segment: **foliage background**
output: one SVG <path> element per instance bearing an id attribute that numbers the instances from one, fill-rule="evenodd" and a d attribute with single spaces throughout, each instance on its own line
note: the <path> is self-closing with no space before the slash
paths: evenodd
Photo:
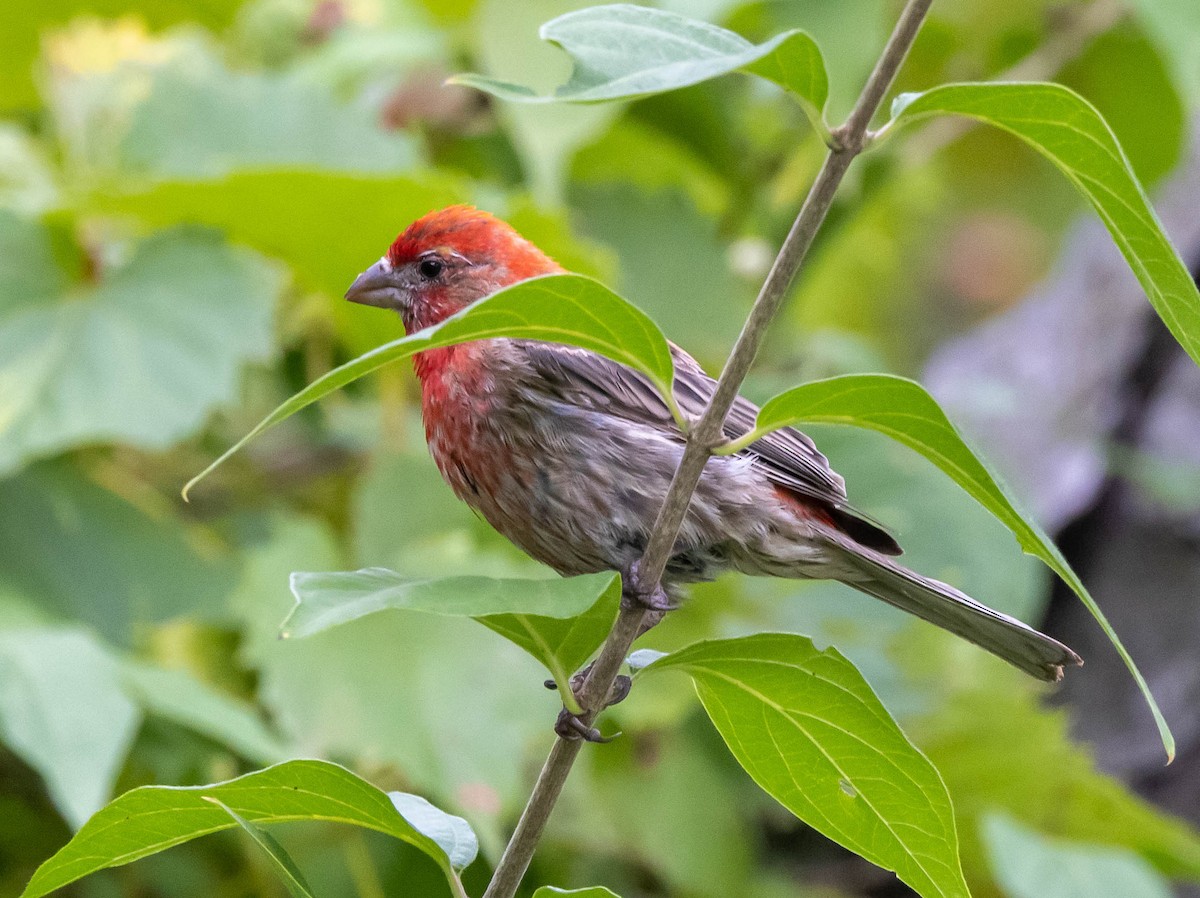
<path id="1" fill-rule="evenodd" d="M 17 0 L 0 42 L 0 708 L 0 889 L 13 892 L 110 795 L 141 783 L 208 783 L 289 756 L 340 760 L 384 787 L 417 791 L 473 822 L 493 860 L 545 750 L 557 702 L 529 658 L 470 622 L 395 613 L 299 642 L 278 642 L 290 571 L 385 565 L 406 573 L 532 574 L 538 570 L 455 501 L 425 454 L 412 378 L 400 365 L 275 430 L 181 503 L 178 487 L 281 400 L 328 367 L 401 332 L 385 313 L 345 306 L 339 295 L 411 218 L 450 202 L 472 201 L 505 217 L 569 268 L 600 277 L 640 305 L 712 370 L 719 365 L 823 154 L 798 110 L 769 85 L 735 77 L 623 106 L 513 108 L 440 83 L 466 68 L 548 89 L 566 77 L 564 58 L 535 39 L 538 24 L 571 7 L 551 0 L 210 0 L 202 4 Z M 808 633 L 848 654 L 943 773 L 956 804 L 968 878 L 976 895 L 1162 895 L 1200 880 L 1200 833 L 1100 770 L 1071 728 L 1155 735 L 1129 704 L 1065 706 L 994 659 L 840 586 L 733 578 L 694 589 L 691 602 L 643 642 L 664 651 L 705 636 L 781 628 Z M 760 399 L 803 378 L 870 369 L 917 375 L 936 348 L 1003 314 L 1053 271 L 1081 201 L 1051 168 L 998 133 L 930 128 L 901 138 L 856 165 L 746 392 Z M 609 717 L 627 736 L 585 755 L 528 882 L 605 883 L 626 896 L 904 895 L 888 876 L 853 860 L 794 822 L 741 775 L 680 681 L 650 682 Z M 1186 3 L 986 2 L 936 5 L 898 89 L 1007 73 L 1060 79 L 1094 102 L 1112 125 L 1146 184 L 1161 185 L 1186 155 L 1200 80 L 1200 16 Z M 849 483 L 852 500 L 898 532 L 915 567 L 1035 623 L 1045 617 L 1051 584 L 1001 527 L 928 464 L 882 438 L 825 428 L 813 434 Z M 662 5 L 719 22 L 757 41 L 789 26 L 808 29 L 824 48 L 832 79 L 831 118 L 845 114 L 897 11 L 882 0 L 674 3 Z M 82 896 L 283 894 L 253 847 L 225 833 L 87 880 L 66 891 Z M 391 841 L 351 830 L 299 825 L 279 831 L 319 894 L 389 895 L 398 876 L 428 873 L 427 895 L 446 889 L 434 864 Z M 1200 766 L 1185 746 L 1171 780 L 1195 791 Z M 1194 513 L 1200 492 L 1167 487 L 1174 504 Z M 1134 586 L 1105 596 L 1114 611 L 1141 601 Z M 1134 779 L 1138 772 L 1110 751 L 1105 765 Z M 1197 471 L 1169 458 L 1175 484 Z M 468 872 L 468 884 L 486 881 L 486 859 Z M 1195 721 L 1171 720 L 1195 744 Z M 1037 472 L 1007 470 L 1020 487 Z"/>

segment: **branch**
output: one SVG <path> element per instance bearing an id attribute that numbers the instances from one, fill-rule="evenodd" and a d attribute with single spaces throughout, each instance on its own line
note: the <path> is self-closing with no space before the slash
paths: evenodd
<path id="1" fill-rule="evenodd" d="M 830 150 L 779 252 L 721 374 L 712 399 L 696 425 L 690 430 L 685 450 L 658 515 L 639 568 L 641 584 L 649 588 L 659 585 L 702 471 L 714 448 L 724 441 L 723 424 L 765 336 L 832 203 L 834 194 L 852 160 L 864 150 L 868 126 L 914 41 L 932 0 L 909 0 L 846 123 L 833 131 Z M 501 858 L 483 898 L 512 898 L 528 866 L 539 838 L 583 743 L 560 738 L 552 749 L 512 837 Z M 580 701 L 585 710 L 582 720 L 589 725 L 594 720 L 637 636 L 645 613 L 641 608 L 624 608 L 624 603 L 615 625 L 582 687 Z"/>

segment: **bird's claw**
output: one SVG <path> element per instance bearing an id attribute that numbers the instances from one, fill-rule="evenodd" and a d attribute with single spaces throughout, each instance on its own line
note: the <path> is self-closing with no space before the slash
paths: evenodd
<path id="1" fill-rule="evenodd" d="M 568 709 L 563 708 L 558 717 L 554 729 L 558 736 L 567 741 L 584 741 L 600 744 L 609 743 L 622 734 L 618 733 L 606 738 L 595 728 L 586 723 Z"/>
<path id="2" fill-rule="evenodd" d="M 601 708 L 605 708 L 619 703 L 627 698 L 631 690 L 632 680 L 628 675 L 618 675 L 611 686 L 607 697 Z M 571 678 L 570 685 L 573 694 L 579 699 L 583 685 L 592 666 L 588 665 Z M 545 688 L 552 691 L 558 688 L 557 682 L 553 678 L 545 680 L 543 684 Z"/>
<path id="3" fill-rule="evenodd" d="M 618 675 L 610 688 L 604 707 L 608 707 L 619 703 L 625 700 L 628 696 L 631 690 L 632 684 L 632 678 L 627 675 Z"/>
<path id="4" fill-rule="evenodd" d="M 622 575 L 622 590 L 621 607 L 627 609 L 640 608 L 649 611 L 663 614 L 679 607 L 679 603 L 669 595 L 660 583 L 655 583 L 652 589 L 646 589 L 639 571 L 640 562 L 634 561 Z"/>
<path id="5" fill-rule="evenodd" d="M 563 739 L 569 741 L 581 740 L 593 743 L 607 743 L 613 741 L 620 733 L 606 738 L 594 727 L 584 722 L 581 716 L 564 707 L 560 712 L 554 727 L 556 734 Z M 603 703 L 597 711 L 623 701 L 629 695 L 633 681 L 628 675 L 619 675 L 615 679 Z M 590 664 L 572 677 L 570 684 L 573 694 L 579 698 L 583 685 L 591 669 Z M 551 678 L 543 682 L 547 689 L 557 689 L 557 683 Z"/>

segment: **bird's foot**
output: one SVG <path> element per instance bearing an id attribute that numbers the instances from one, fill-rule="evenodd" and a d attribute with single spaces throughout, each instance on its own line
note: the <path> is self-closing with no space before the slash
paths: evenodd
<path id="1" fill-rule="evenodd" d="M 627 674 L 617 676 L 604 699 L 596 708 L 589 708 L 581 701 L 584 687 L 593 665 L 589 664 L 571 678 L 569 685 L 580 706 L 585 710 L 579 715 L 566 708 L 560 712 L 554 728 L 556 733 L 565 740 L 603 743 L 611 741 L 615 737 L 604 737 L 591 723 L 591 718 L 601 710 L 624 700 L 631 690 L 632 680 Z M 638 563 L 634 562 L 622 575 L 622 608 L 629 610 L 641 609 L 649 619 L 643 624 L 642 632 L 655 624 L 669 611 L 679 606 L 658 582 L 650 589 L 645 588 L 639 575 Z M 555 679 L 547 679 L 544 684 L 549 689 L 558 689 Z"/>
<path id="2" fill-rule="evenodd" d="M 599 710 L 619 703 L 629 696 L 633 679 L 626 675 L 618 675 L 610 688 L 607 698 Z M 571 678 L 570 683 L 571 690 L 578 700 L 581 696 L 583 685 L 593 665 L 589 664 Z M 546 679 L 543 685 L 549 690 L 555 690 L 559 687 L 554 679 Z"/>
<path id="3" fill-rule="evenodd" d="M 640 561 L 635 561 L 622 574 L 622 592 L 621 607 L 627 609 L 641 608 L 645 610 L 664 614 L 679 607 L 679 603 L 669 595 L 660 583 L 655 583 L 651 589 L 645 585 L 640 574 Z"/>
<path id="4" fill-rule="evenodd" d="M 628 675 L 618 675 L 614 681 L 602 705 L 593 711 L 587 711 L 577 714 L 564 707 L 559 715 L 554 728 L 556 733 L 562 738 L 571 741 L 582 740 L 595 743 L 610 743 L 619 733 L 609 737 L 602 736 L 599 731 L 584 719 L 610 706 L 621 702 L 628 696 L 631 689 L 632 681 Z M 593 666 L 589 665 L 573 676 L 570 682 L 572 692 L 579 700 L 586 679 Z M 549 689 L 556 689 L 558 684 L 552 679 L 547 679 L 544 685 Z"/>
<path id="5" fill-rule="evenodd" d="M 620 733 L 607 737 L 603 736 L 597 729 L 589 724 L 584 718 L 573 713 L 568 708 L 563 708 L 558 717 L 554 729 L 558 736 L 567 741 L 584 741 L 601 744 L 613 741 Z"/>

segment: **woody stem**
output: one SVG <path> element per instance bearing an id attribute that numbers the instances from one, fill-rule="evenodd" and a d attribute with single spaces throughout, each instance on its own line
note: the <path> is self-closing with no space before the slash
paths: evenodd
<path id="1" fill-rule="evenodd" d="M 689 434 L 685 450 L 658 515 L 639 567 L 638 591 L 648 595 L 661 581 L 693 494 L 714 447 L 723 439 L 723 424 L 763 340 L 831 206 L 835 192 L 853 159 L 864 150 L 868 137 L 868 127 L 918 33 L 933 0 L 908 0 L 892 33 L 845 124 L 831 131 L 830 150 L 771 268 L 721 374 L 711 401 Z M 527 869 L 540 836 L 583 743 L 559 738 L 552 748 L 519 821 L 483 898 L 512 898 Z M 645 609 L 624 605 L 578 696 L 585 713 L 580 719 L 589 726 L 594 720 L 638 634 Z"/>

